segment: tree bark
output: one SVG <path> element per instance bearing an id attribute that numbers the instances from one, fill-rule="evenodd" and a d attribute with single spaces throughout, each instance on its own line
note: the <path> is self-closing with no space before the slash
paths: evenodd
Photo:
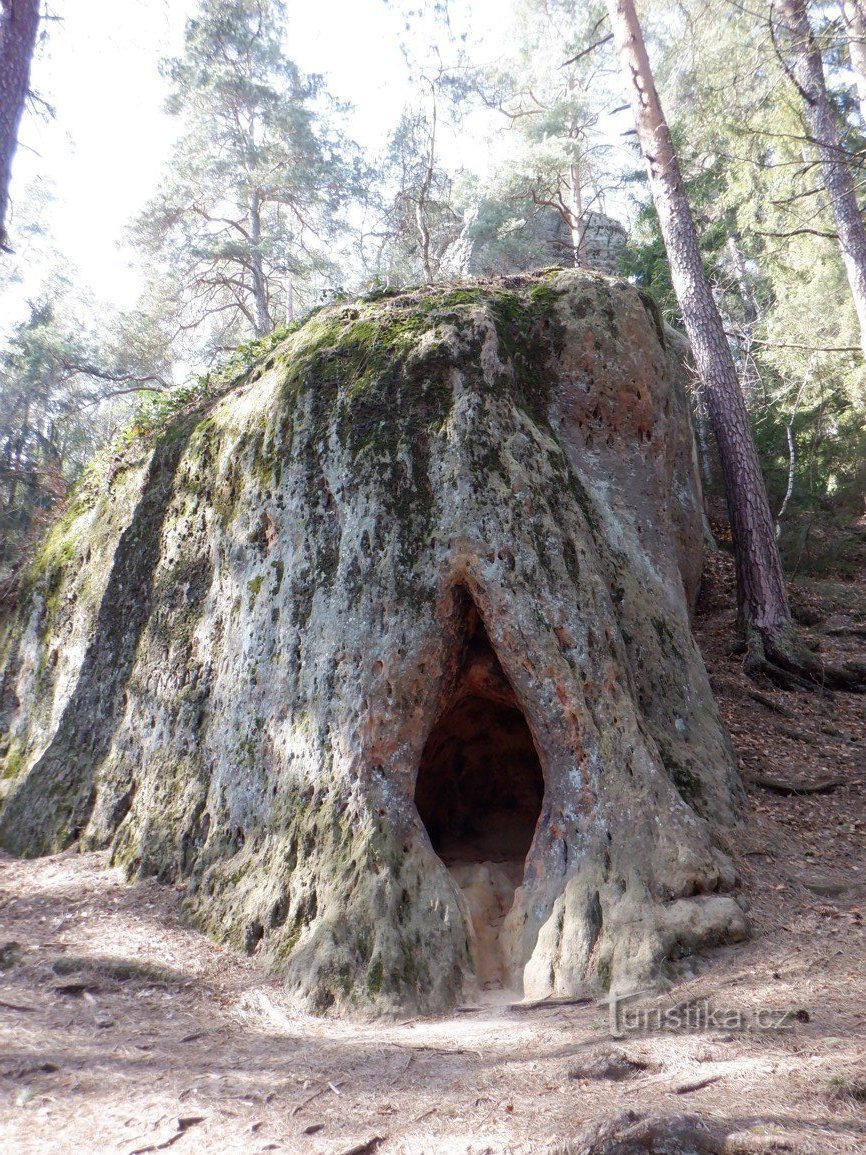
<path id="1" fill-rule="evenodd" d="M 29 86 L 30 65 L 39 21 L 40 0 L 0 0 L 0 250 L 7 247 L 6 221 L 12 160 L 16 149 L 19 125 Z"/>
<path id="2" fill-rule="evenodd" d="M 779 27 L 791 58 L 790 72 L 803 100 L 804 116 L 820 160 L 823 182 L 829 198 L 838 232 L 840 248 L 860 327 L 861 348 L 866 356 L 866 232 L 856 195 L 853 178 L 846 154 L 840 146 L 835 122 L 826 89 L 822 60 L 807 17 L 804 0 L 773 0 L 773 8 L 780 21 Z"/>
<path id="3" fill-rule="evenodd" d="M 849 54 L 854 74 L 862 123 L 866 127 L 866 20 L 861 0 L 844 0 L 843 11 L 848 39 Z"/>
<path id="4" fill-rule="evenodd" d="M 787 647 L 791 629 L 791 619 L 772 518 L 733 358 L 726 339 L 724 328 L 702 267 L 698 239 L 632 0 L 606 0 L 614 35 L 629 86 L 636 126 L 669 261 L 673 283 L 704 390 L 719 451 L 736 554 L 739 607 L 745 625 L 757 634 L 768 653 Z"/>

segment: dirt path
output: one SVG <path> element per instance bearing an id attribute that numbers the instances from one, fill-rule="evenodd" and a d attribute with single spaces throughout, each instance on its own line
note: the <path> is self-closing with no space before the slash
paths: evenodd
<path id="1" fill-rule="evenodd" d="M 649 1006 L 668 1009 L 693 1000 L 694 1031 L 649 1030 L 611 1039 L 607 1009 L 585 1004 L 520 1010 L 491 1006 L 442 1020 L 360 1025 L 298 1017 L 283 1002 L 279 986 L 251 959 L 221 950 L 182 923 L 179 892 L 148 881 L 129 887 L 101 854 L 66 854 L 30 863 L 0 858 L 0 1151 L 31 1153 L 256 1152 L 563 1152 L 584 1123 L 624 1109 L 668 1114 L 699 1113 L 722 1124 L 729 1152 L 782 1151 L 825 1153 L 866 1151 L 866 730 L 863 698 L 796 696 L 758 687 L 769 706 L 756 699 L 732 651 L 731 573 L 728 558 L 718 557 L 697 631 L 753 797 L 752 813 L 730 848 L 745 879 L 755 931 L 752 941 L 682 961 L 682 983 Z M 863 587 L 821 586 L 796 592 L 800 615 L 818 617 L 828 657 L 863 649 L 863 638 L 843 631 L 866 619 Z M 828 794 L 782 794 L 785 783 L 809 787 L 838 781 Z M 760 1012 L 783 1029 L 738 1029 Z M 717 1011 L 716 1025 L 702 1023 L 703 997 Z M 753 784 L 758 779 L 776 782 L 776 790 Z"/>

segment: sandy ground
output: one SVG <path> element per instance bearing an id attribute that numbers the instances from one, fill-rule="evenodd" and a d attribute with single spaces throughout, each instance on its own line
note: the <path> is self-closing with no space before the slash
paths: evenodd
<path id="1" fill-rule="evenodd" d="M 645 1008 L 691 1007 L 693 1029 L 674 1031 L 647 1012 L 646 1029 L 611 1038 L 608 1008 L 585 1004 L 514 1009 L 490 1004 L 446 1019 L 356 1024 L 297 1016 L 256 961 L 219 948 L 183 923 L 179 891 L 147 881 L 129 887 L 101 854 L 67 854 L 32 862 L 0 858 L 0 1152 L 92 1153 L 301 1151 L 326 1155 L 411 1152 L 565 1152 L 582 1125 L 624 1109 L 663 1114 L 698 1113 L 722 1126 L 729 1152 L 866 1152 L 866 704 L 861 696 L 789 695 L 747 682 L 734 651 L 730 559 L 715 559 L 698 629 L 723 714 L 732 731 L 752 800 L 751 814 L 730 843 L 752 904 L 752 941 L 684 961 L 682 982 Z M 805 616 L 821 616 L 813 630 L 829 657 L 854 656 L 865 644 L 854 630 L 866 617 L 864 586 L 798 587 L 794 599 Z M 803 785 L 838 780 L 828 794 L 782 794 L 754 783 L 766 776 Z M 749 696 L 756 689 L 783 714 Z"/>

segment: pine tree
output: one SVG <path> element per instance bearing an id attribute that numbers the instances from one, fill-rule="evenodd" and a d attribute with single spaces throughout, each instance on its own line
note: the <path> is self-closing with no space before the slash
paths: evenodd
<path id="1" fill-rule="evenodd" d="M 316 272 L 328 266 L 327 247 L 335 232 L 335 213 L 347 195 L 354 176 L 343 141 L 329 134 L 317 109 L 325 99 L 320 78 L 303 75 L 284 52 L 285 12 L 281 0 L 202 0 L 196 17 L 187 24 L 183 56 L 163 64 L 172 87 L 168 111 L 183 116 L 186 129 L 176 148 L 169 172 L 157 197 L 137 224 L 137 238 L 143 250 L 161 261 L 165 270 L 182 284 L 181 328 L 209 333 L 218 346 L 265 334 L 291 313 L 293 300 Z"/>
<path id="2" fill-rule="evenodd" d="M 803 0 L 774 0 L 773 6 L 777 20 L 777 35 L 790 56 L 790 73 L 802 97 L 804 118 L 809 128 L 812 144 L 819 155 L 823 180 L 830 202 L 838 233 L 839 244 L 860 326 L 861 347 L 866 356 L 866 230 L 859 207 L 849 160 L 842 148 L 827 91 L 821 55 L 813 35 Z"/>
<path id="3" fill-rule="evenodd" d="M 606 97 L 594 56 L 580 47 L 600 36 L 604 5 L 573 0 L 522 0 L 517 9 L 514 50 L 494 66 L 477 70 L 475 85 L 486 105 L 504 114 L 511 134 L 511 147 L 479 208 L 489 227 L 497 214 L 506 251 L 519 241 L 521 230 L 530 239 L 538 229 L 508 229 L 508 220 L 529 223 L 544 218 L 560 220 L 557 264 L 580 267 L 585 261 L 585 236 L 593 213 L 604 210 L 605 193 L 617 180 L 609 170 L 610 142 L 597 130 Z M 486 231 L 482 220 L 475 231 Z"/>
<path id="4" fill-rule="evenodd" d="M 712 291 L 703 269 L 699 243 L 670 134 L 661 105 L 633 0 L 607 0 L 611 25 L 629 87 L 636 128 L 665 245 L 673 284 L 707 400 L 720 458 L 735 549 L 739 607 L 749 649 L 749 669 L 766 673 L 785 686 L 816 682 L 860 683 L 863 674 L 827 670 L 818 660 L 797 647 L 769 505 L 736 368 Z"/>
<path id="5" fill-rule="evenodd" d="M 821 181 L 818 159 L 802 127 L 802 101 L 786 76 L 769 33 L 766 17 L 756 12 L 687 0 L 658 8 L 652 34 L 653 66 L 699 239 L 703 263 L 732 348 L 774 514 L 782 562 L 800 570 L 827 552 L 810 530 L 816 516 L 832 516 L 842 534 L 848 513 L 862 509 L 864 446 L 863 417 L 864 387 L 857 320 L 840 254 L 832 211 Z M 633 238 L 627 270 L 662 303 L 674 323 L 681 323 L 655 212 L 642 210 Z M 836 108 L 851 110 L 843 147 L 856 147 L 857 113 L 844 87 L 848 73 L 827 70 L 827 78 L 838 83 L 829 95 Z M 699 405 L 697 417 L 700 431 L 706 406 Z"/>

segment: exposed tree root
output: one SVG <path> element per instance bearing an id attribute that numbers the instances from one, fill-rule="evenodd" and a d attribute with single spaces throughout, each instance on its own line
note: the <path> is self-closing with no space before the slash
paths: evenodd
<path id="1" fill-rule="evenodd" d="M 826 629 L 827 636 L 838 637 L 844 637 L 848 636 L 859 637 L 866 639 L 866 625 L 849 625 Z"/>
<path id="2" fill-rule="evenodd" d="M 789 632 L 779 637 L 762 637 L 751 627 L 747 632 L 744 669 L 751 679 L 766 677 L 775 685 L 786 690 L 829 694 L 833 691 L 866 692 L 866 664 L 849 662 L 843 666 L 825 664 L 819 656 L 808 649 Z"/>
<path id="3" fill-rule="evenodd" d="M 822 794 L 830 793 L 845 783 L 841 778 L 831 778 L 812 783 L 799 783 L 785 782 L 778 778 L 766 775 L 750 774 L 747 779 L 752 783 L 762 788 L 784 796 Z"/>

